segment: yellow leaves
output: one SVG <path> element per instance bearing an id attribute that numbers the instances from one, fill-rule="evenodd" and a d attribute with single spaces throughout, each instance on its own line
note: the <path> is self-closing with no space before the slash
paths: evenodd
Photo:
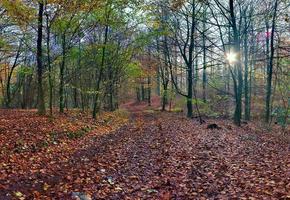
<path id="1" fill-rule="evenodd" d="M 20 200 L 25 200 L 25 195 L 20 192 L 21 191 L 17 191 L 13 193 L 15 194 L 14 195 Z"/>
<path id="2" fill-rule="evenodd" d="M 177 10 L 181 8 L 186 2 L 185 0 L 173 0 L 172 3 L 171 7 L 172 7 L 173 10 Z"/>
<path id="3" fill-rule="evenodd" d="M 52 4 L 60 6 L 62 11 L 74 13 L 75 12 L 84 11 L 88 11 L 93 9 L 91 8 L 98 8 L 100 5 L 102 1 L 99 1 L 95 0 L 92 2 L 88 0 L 47 0 L 48 5 L 49 4 Z"/>
<path id="4" fill-rule="evenodd" d="M 24 195 L 20 192 L 18 191 L 14 193 L 16 197 L 22 197 Z"/>
<path id="5" fill-rule="evenodd" d="M 138 177 L 133 175 L 134 176 L 129 176 L 128 178 L 132 180 L 138 180 L 139 178 Z"/>
<path id="6" fill-rule="evenodd" d="M 0 168 L 6 167 L 8 165 L 5 163 L 0 163 Z"/>
<path id="7" fill-rule="evenodd" d="M 161 24 L 162 23 L 158 20 L 155 20 L 149 19 L 147 22 L 149 26 L 156 30 L 160 28 Z"/>
<path id="8" fill-rule="evenodd" d="M 44 183 L 43 188 L 44 191 L 47 191 L 50 187 L 50 185 L 46 183 Z"/>
<path id="9" fill-rule="evenodd" d="M 24 1 L 16 0 L 12 0 L 14 1 L 8 0 L 2 0 L 0 5 L 4 7 L 6 9 L 8 16 L 9 16 L 16 22 L 21 26 L 25 27 L 28 23 L 36 17 L 36 12 L 35 8 L 29 7 L 22 2 Z"/>

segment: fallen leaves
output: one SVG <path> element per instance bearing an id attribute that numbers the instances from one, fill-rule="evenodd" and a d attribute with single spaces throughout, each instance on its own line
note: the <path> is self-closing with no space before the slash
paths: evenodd
<path id="1" fill-rule="evenodd" d="M 242 128 L 230 126 L 228 121 L 224 120 L 209 121 L 217 124 L 222 129 L 207 129 L 207 124 L 201 125 L 197 122 L 168 113 L 150 112 L 132 112 L 130 124 L 124 115 L 119 113 L 104 113 L 104 118 L 94 121 L 82 115 L 57 116 L 53 119 L 38 116 L 30 111 L 13 111 L 5 110 L 0 117 L 0 125 L 1 129 L 0 140 L 1 147 L 0 156 L 0 199 L 11 197 L 19 199 L 43 199 L 47 198 L 68 199 L 157 199 L 165 200 L 174 199 L 252 199 L 272 198 L 283 199 L 289 198 L 290 184 L 289 168 L 290 164 L 289 149 L 287 144 L 280 142 L 270 135 L 265 133 L 261 134 L 252 127 Z"/>
<path id="2" fill-rule="evenodd" d="M 44 183 L 43 188 L 44 191 L 47 191 L 49 189 L 50 185 L 46 183 Z"/>

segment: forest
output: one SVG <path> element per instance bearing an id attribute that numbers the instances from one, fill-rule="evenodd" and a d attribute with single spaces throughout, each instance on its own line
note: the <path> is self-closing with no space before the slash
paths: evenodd
<path id="1" fill-rule="evenodd" d="M 0 0 L 0 199 L 71 199 L 82 200 L 107 199 L 290 199 L 290 131 L 289 127 L 290 95 L 290 0 Z"/>

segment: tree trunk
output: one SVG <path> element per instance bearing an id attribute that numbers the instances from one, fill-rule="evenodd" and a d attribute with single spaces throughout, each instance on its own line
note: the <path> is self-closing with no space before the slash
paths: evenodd
<path id="1" fill-rule="evenodd" d="M 187 80 L 188 84 L 187 89 L 187 116 L 188 118 L 192 118 L 193 116 L 193 108 L 192 104 L 193 90 L 193 80 L 192 67 L 192 63 L 188 65 L 188 75 Z"/>
<path id="2" fill-rule="evenodd" d="M 66 43 L 66 37 L 64 32 L 62 40 L 62 61 L 60 65 L 60 79 L 59 96 L 59 109 L 60 113 L 63 113 L 64 111 L 64 73 L 65 65 Z"/>
<path id="3" fill-rule="evenodd" d="M 234 39 L 234 48 L 235 52 L 237 55 L 237 62 L 235 65 L 235 70 L 237 77 L 237 79 L 235 89 L 235 96 L 236 101 L 234 117 L 234 123 L 239 126 L 241 125 L 242 107 L 242 100 L 243 82 L 243 78 L 241 66 L 240 49 L 240 40 L 236 22 L 236 18 L 234 12 L 234 0 L 229 0 L 230 7 L 231 25 L 233 29 Z M 233 79 L 235 79 L 236 78 L 233 74 Z"/>
<path id="4" fill-rule="evenodd" d="M 102 51 L 102 57 L 100 70 L 98 75 L 98 77 L 96 72 L 96 76 L 97 80 L 96 85 L 96 91 L 94 99 L 93 112 L 92 116 L 93 116 L 94 119 L 96 119 L 96 115 L 98 112 L 98 104 L 100 93 L 100 86 L 103 74 L 103 71 L 105 66 L 105 62 L 106 48 L 108 38 L 108 34 L 109 28 L 107 24 L 105 28 L 104 39 Z"/>
<path id="5" fill-rule="evenodd" d="M 202 37 L 203 35 L 202 39 L 203 49 L 203 73 L 202 80 L 203 96 L 203 102 L 204 102 L 208 101 L 206 99 L 206 84 L 207 80 L 206 73 L 206 42 L 205 38 L 206 24 L 205 19 L 206 21 L 206 10 L 205 6 L 207 5 L 204 5 L 203 18 L 203 32 Z"/>
<path id="6" fill-rule="evenodd" d="M 43 68 L 42 63 L 42 38 L 43 12 L 43 8 L 44 6 L 42 1 L 39 1 L 39 6 L 38 21 L 38 25 L 37 44 L 37 71 L 38 89 L 37 106 L 38 112 L 40 115 L 44 115 L 45 113 L 45 107 L 44 94 L 42 82 L 42 72 Z"/>
<path id="7" fill-rule="evenodd" d="M 151 106 L 151 78 L 152 77 L 148 76 L 148 106 Z"/>
<path id="8" fill-rule="evenodd" d="M 14 61 L 13 65 L 10 71 L 9 72 L 7 80 L 6 89 L 6 99 L 5 104 L 6 102 L 6 108 L 9 108 L 10 107 L 11 99 L 11 93 L 10 89 L 11 81 L 14 69 L 16 68 L 19 56 L 20 56 L 20 49 L 22 45 L 22 41 L 21 41 L 18 48 Z"/>
<path id="9" fill-rule="evenodd" d="M 274 46 L 274 39 L 275 27 L 277 11 L 278 4 L 278 0 L 276 0 L 275 3 L 274 8 L 274 12 L 272 22 L 271 40 L 270 43 L 270 57 L 269 64 L 267 72 L 267 78 L 266 97 L 266 111 L 265 120 L 268 124 L 270 120 L 270 113 L 271 111 L 270 106 L 271 102 L 272 86 L 273 65 L 274 51 L 275 51 Z"/>
<path id="10" fill-rule="evenodd" d="M 166 83 L 163 83 L 163 89 L 162 104 L 162 111 L 165 111 L 166 109 L 166 105 L 168 101 L 168 82 L 164 82 Z"/>
<path id="11" fill-rule="evenodd" d="M 136 87 L 136 92 L 137 102 L 140 102 L 141 101 L 140 92 L 140 88 L 138 87 Z"/>
<path id="12" fill-rule="evenodd" d="M 51 63 L 50 50 L 50 30 L 49 21 L 49 17 L 50 16 L 46 15 L 47 35 L 46 41 L 47 47 L 47 62 L 49 73 L 48 72 L 49 86 L 49 105 L 50 115 L 54 114 L 53 113 L 52 109 L 53 105 L 53 90 L 52 73 Z"/>
<path id="13" fill-rule="evenodd" d="M 187 73 L 188 71 L 187 78 L 187 116 L 188 118 L 192 118 L 193 116 L 193 107 L 192 103 L 193 97 L 193 64 L 194 58 L 193 60 L 194 46 L 194 41 L 195 23 L 195 0 L 193 0 L 192 3 L 192 9 L 193 9 L 191 18 L 192 20 L 190 29 L 190 42 L 188 52 L 189 56 L 188 54 Z"/>
<path id="14" fill-rule="evenodd" d="M 250 101 L 249 94 L 248 77 L 249 72 L 248 63 L 248 32 L 246 31 L 244 35 L 244 68 L 245 66 L 244 73 L 244 84 L 245 102 L 244 112 L 245 114 L 245 120 L 250 120 Z"/>
<path id="15" fill-rule="evenodd" d="M 157 87 L 156 85 L 157 89 L 156 87 L 157 95 L 160 96 L 160 84 L 161 86 L 160 81 L 160 67 L 158 67 L 157 72 Z"/>

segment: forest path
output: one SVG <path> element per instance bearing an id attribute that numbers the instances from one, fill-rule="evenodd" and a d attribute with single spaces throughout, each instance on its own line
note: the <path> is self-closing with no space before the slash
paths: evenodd
<path id="1" fill-rule="evenodd" d="M 56 154 L 50 155 L 51 159 L 48 164 L 45 160 L 32 161 L 41 164 L 43 169 L 31 171 L 24 176 L 22 171 L 15 171 L 4 180 L 0 180 L 0 185 L 2 189 L 0 193 L 0 199 L 14 199 L 8 196 L 4 192 L 29 199 L 41 199 L 46 197 L 53 197 L 57 199 L 70 199 L 74 196 L 96 199 L 206 199 L 235 199 L 248 198 L 287 199 L 287 193 L 290 189 L 290 173 L 289 169 L 290 159 L 289 146 L 265 133 L 260 133 L 247 126 L 240 128 L 233 126 L 229 121 L 215 120 L 222 129 L 208 130 L 205 125 L 201 125 L 194 120 L 190 120 L 175 114 L 131 107 L 131 116 L 128 124 L 105 135 L 88 137 L 75 144 L 71 144 L 70 148 L 74 148 L 73 154 L 65 154 L 66 149 L 63 149 L 65 156 L 58 158 Z"/>

